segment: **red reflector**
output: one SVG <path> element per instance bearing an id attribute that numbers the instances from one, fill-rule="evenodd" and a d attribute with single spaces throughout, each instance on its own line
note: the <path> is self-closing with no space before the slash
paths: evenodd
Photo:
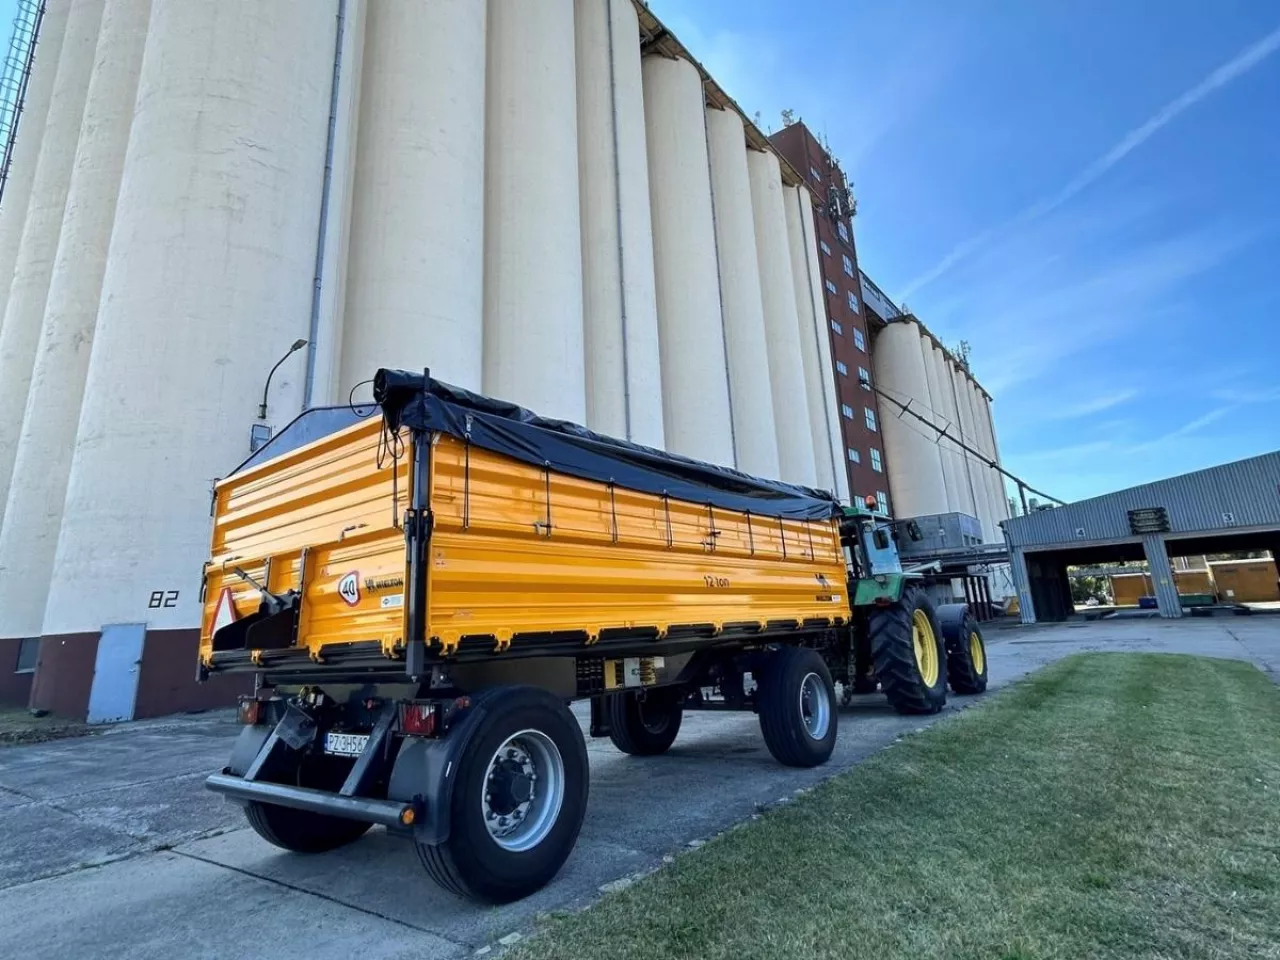
<path id="1" fill-rule="evenodd" d="M 253 699 L 242 699 L 239 703 L 238 715 L 241 723 L 247 725 L 256 725 L 261 722 L 263 711 L 262 709 L 263 705 L 260 701 Z"/>
<path id="2" fill-rule="evenodd" d="M 407 735 L 429 737 L 435 735 L 437 724 L 437 704 L 431 703 L 405 703 L 400 705 L 400 727 L 402 732 Z"/>

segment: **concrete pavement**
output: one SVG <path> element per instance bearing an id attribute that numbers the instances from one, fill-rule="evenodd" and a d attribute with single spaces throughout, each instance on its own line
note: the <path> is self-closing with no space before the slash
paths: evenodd
<path id="1" fill-rule="evenodd" d="M 349 848 L 310 858 L 277 851 L 246 828 L 240 809 L 203 789 L 202 779 L 224 763 L 237 728 L 229 714 L 127 724 L 90 738 L 0 749 L 0 922 L 6 954 L 91 958 L 256 957 L 283 947 L 314 960 L 459 957 L 531 929 L 538 913 L 584 907 L 612 885 L 661 865 L 663 858 L 751 816 L 756 810 L 841 772 L 902 735 L 947 717 L 978 699 L 956 697 L 938 718 L 899 718 L 876 696 L 861 697 L 841 713 L 840 737 L 832 762 L 817 770 L 799 771 L 777 766 L 763 746 L 754 715 L 689 713 L 675 747 L 664 757 L 642 759 L 620 755 L 608 741 L 588 741 L 592 781 L 588 813 L 577 848 L 559 877 L 549 887 L 520 903 L 498 908 L 481 907 L 443 893 L 427 880 L 411 847 L 377 829 Z M 987 633 L 993 691 L 1062 656 L 1082 650 L 1149 650 L 1247 659 L 1277 676 L 1280 671 L 1280 619 L 1257 617 L 1177 621 L 1131 620 L 1035 627 L 1002 626 Z"/>

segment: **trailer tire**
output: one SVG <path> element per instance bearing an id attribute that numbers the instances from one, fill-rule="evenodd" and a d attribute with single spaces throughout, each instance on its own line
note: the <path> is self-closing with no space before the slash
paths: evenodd
<path id="1" fill-rule="evenodd" d="M 783 646 L 768 654 L 762 674 L 758 679 L 757 703 L 762 734 L 769 751 L 778 762 L 792 767 L 813 767 L 824 763 L 831 755 L 837 738 L 838 714 L 834 685 L 827 665 L 818 653 L 808 648 Z"/>
<path id="2" fill-rule="evenodd" d="M 957 604 L 939 609 L 938 617 L 947 651 L 947 673 L 952 690 L 960 695 L 980 694 L 987 689 L 988 675 L 985 642 L 978 624 L 965 605 Z"/>
<path id="3" fill-rule="evenodd" d="M 588 791 L 588 764 L 585 743 L 577 720 L 561 700 L 546 691 L 528 686 L 489 691 L 476 708 L 484 711 L 460 756 L 449 804 L 449 832 L 441 844 L 415 843 L 422 865 L 439 885 L 456 894 L 491 903 L 506 903 L 525 897 L 547 884 L 563 865 L 575 845 L 585 813 Z"/>
<path id="4" fill-rule="evenodd" d="M 684 690 L 678 686 L 646 691 L 643 701 L 635 690 L 609 696 L 609 714 L 610 738 L 617 749 L 632 756 L 654 756 L 666 752 L 676 739 L 682 722 Z"/>
<path id="5" fill-rule="evenodd" d="M 896 711 L 903 714 L 931 714 L 939 712 L 946 703 L 947 673 L 947 654 L 933 605 L 922 588 L 910 586 L 905 588 L 899 601 L 891 606 L 873 609 L 868 619 L 868 632 L 875 669 L 881 688 Z"/>
<path id="6" fill-rule="evenodd" d="M 323 853 L 348 845 L 361 837 L 372 825 L 366 822 L 254 801 L 245 806 L 246 818 L 254 831 L 267 842 L 289 851 L 308 854 Z M 334 776 L 322 764 L 318 766 L 300 762 L 295 780 L 298 786 L 336 790 L 341 784 L 341 777 L 334 783 Z"/>

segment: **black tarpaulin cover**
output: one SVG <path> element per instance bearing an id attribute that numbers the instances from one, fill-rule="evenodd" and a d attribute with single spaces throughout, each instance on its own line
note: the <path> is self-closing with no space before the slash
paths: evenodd
<path id="1" fill-rule="evenodd" d="M 766 516 L 796 519 L 826 519 L 840 515 L 840 504 L 830 493 L 750 475 L 598 434 L 572 422 L 543 418 L 514 404 L 478 395 L 418 373 L 381 369 L 374 379 L 374 397 L 391 429 L 406 426 L 415 430 L 443 432 L 481 447 L 560 473 L 617 485 L 627 489 Z"/>

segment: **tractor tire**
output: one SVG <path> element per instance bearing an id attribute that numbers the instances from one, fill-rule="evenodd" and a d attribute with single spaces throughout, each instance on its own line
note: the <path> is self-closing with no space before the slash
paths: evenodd
<path id="1" fill-rule="evenodd" d="M 988 680 L 987 660 L 984 640 L 978 623 L 964 604 L 946 605 L 938 610 L 938 618 L 947 652 L 947 669 L 949 682 L 954 693 L 964 695 L 978 694 L 986 691 Z"/>
<path id="2" fill-rule="evenodd" d="M 908 715 L 938 713 L 946 703 L 947 671 L 946 651 L 932 603 L 923 589 L 908 585 L 897 603 L 872 610 L 868 620 L 868 632 L 877 678 L 889 702 L 897 712 Z"/>
<path id="3" fill-rule="evenodd" d="M 292 852 L 308 854 L 328 852 L 354 842 L 370 829 L 370 823 L 255 801 L 246 804 L 245 815 L 252 829 L 262 838 L 273 845 Z M 294 778 L 297 786 L 334 790 L 341 786 L 345 770 L 325 758 L 317 762 L 301 761 Z"/>
<path id="4" fill-rule="evenodd" d="M 610 738 L 617 749 L 632 756 L 654 756 L 666 752 L 676 739 L 682 721 L 684 688 L 670 687 L 645 691 L 643 700 L 637 691 L 630 691 L 610 696 L 608 707 Z"/>
<path id="5" fill-rule="evenodd" d="M 838 713 L 834 684 L 826 664 L 818 653 L 810 649 L 783 645 L 767 655 L 766 665 L 758 679 L 757 704 L 763 737 L 770 752 L 779 763 L 795 767 L 812 767 L 822 764 L 831 756 L 837 737 Z"/>
<path id="6" fill-rule="evenodd" d="M 448 808 L 449 832 L 440 844 L 415 843 L 419 857 L 430 877 L 449 892 L 490 903 L 505 903 L 524 898 L 547 884 L 563 866 L 576 842 L 586 809 L 588 790 L 588 762 L 584 738 L 576 719 L 562 701 L 547 691 L 532 687 L 493 688 L 473 709 L 484 710 L 459 760 Z"/>

